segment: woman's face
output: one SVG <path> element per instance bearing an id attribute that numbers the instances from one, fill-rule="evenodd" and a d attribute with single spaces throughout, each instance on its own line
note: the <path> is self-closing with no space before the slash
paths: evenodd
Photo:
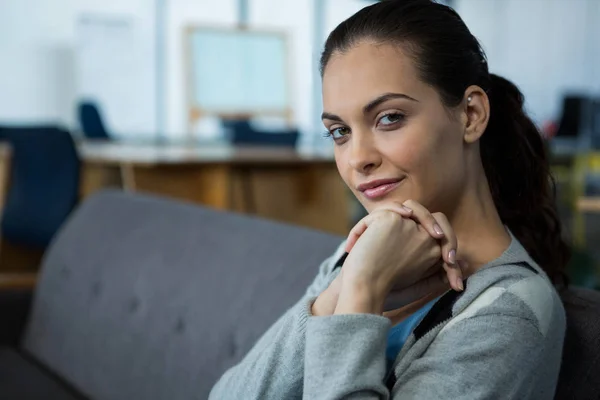
<path id="1" fill-rule="evenodd" d="M 333 54 L 325 69 L 323 77 L 323 123 L 334 139 L 336 163 L 342 178 L 362 204 L 369 212 L 391 201 L 402 202 L 410 199 L 418 201 L 433 212 L 449 212 L 458 198 L 464 185 L 467 170 L 464 160 L 464 122 L 458 114 L 444 107 L 436 90 L 420 80 L 412 59 L 404 54 L 398 46 L 384 45 L 362 42 L 346 52 Z"/>

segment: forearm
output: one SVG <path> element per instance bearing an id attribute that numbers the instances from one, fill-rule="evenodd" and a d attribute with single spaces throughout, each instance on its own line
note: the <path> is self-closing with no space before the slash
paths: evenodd
<path id="1" fill-rule="evenodd" d="M 350 398 L 373 399 L 388 399 L 389 392 L 383 383 L 386 371 L 385 349 L 387 336 L 391 323 L 386 317 L 368 314 L 354 314 L 350 315 L 335 315 L 324 317 L 311 317 L 307 323 L 304 383 L 304 399 L 337 399 Z"/>
<path id="2" fill-rule="evenodd" d="M 352 314 L 365 314 L 382 315 L 385 297 L 368 285 L 355 282 L 345 282 L 340 292 L 336 307 L 333 314 L 337 315 Z"/>
<path id="3" fill-rule="evenodd" d="M 304 372 L 303 362 L 305 350 L 305 339 L 306 323 L 309 316 L 310 299 L 304 298 L 278 320 L 261 338 L 241 362 L 227 371 L 216 384 L 211 391 L 209 399 L 213 400 L 234 399 L 263 399 L 296 398 L 301 391 Z"/>

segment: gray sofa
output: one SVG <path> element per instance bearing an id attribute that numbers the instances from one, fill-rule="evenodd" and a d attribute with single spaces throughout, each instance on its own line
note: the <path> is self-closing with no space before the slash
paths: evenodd
<path id="1" fill-rule="evenodd" d="M 152 197 L 130 195 L 118 192 L 104 192 L 89 199 L 74 213 L 55 239 L 46 255 L 33 300 L 27 292 L 0 292 L 0 313 L 2 317 L 0 357 L 0 399 L 15 400 L 91 399 L 98 400 L 176 400 L 206 399 L 212 385 L 227 368 L 239 361 L 265 329 L 299 298 L 313 277 L 320 262 L 334 251 L 341 239 L 335 236 L 249 217 L 225 213 Z M 600 394 L 600 294 L 574 288 L 564 295 L 570 318 L 563 369 L 557 399 L 593 399 Z"/>

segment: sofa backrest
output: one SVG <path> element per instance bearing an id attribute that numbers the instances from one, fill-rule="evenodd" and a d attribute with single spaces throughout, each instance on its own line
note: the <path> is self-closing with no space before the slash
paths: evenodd
<path id="1" fill-rule="evenodd" d="M 596 399 L 600 397 L 600 292 L 577 288 L 571 288 L 561 295 L 567 314 L 567 329 L 563 353 L 563 358 L 556 396 L 556 400 L 571 399 Z"/>
<path id="2" fill-rule="evenodd" d="M 299 299 L 316 274 L 321 261 L 332 254 L 341 241 L 340 237 L 305 229 L 147 196 L 133 195 L 110 191 L 93 196 L 76 211 L 54 240 L 43 264 L 29 324 L 23 343 L 24 349 L 86 395 L 95 400 L 167 399 L 172 400 L 206 399 L 212 385 L 228 367 L 238 362 L 258 338 L 285 310 Z"/>
<path id="3" fill-rule="evenodd" d="M 334 251 L 342 238 L 326 234 L 249 217 L 221 212 L 158 198 L 109 191 L 91 197 L 78 209 L 56 237 L 44 261 L 28 328 L 23 343 L 24 349 L 93 400 L 148 399 L 205 399 L 211 386 L 228 367 L 238 362 L 270 324 L 301 296 L 316 273 L 319 263 Z M 600 292 L 572 288 L 562 294 L 569 323 L 556 399 L 589 399 L 600 393 Z"/>

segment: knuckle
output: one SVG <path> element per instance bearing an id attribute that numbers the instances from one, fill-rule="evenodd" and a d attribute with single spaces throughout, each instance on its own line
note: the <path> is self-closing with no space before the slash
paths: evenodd
<path id="1" fill-rule="evenodd" d="M 386 216 L 387 219 L 391 222 L 395 223 L 400 222 L 403 218 L 398 213 L 391 211 L 387 211 Z"/>
<path id="2" fill-rule="evenodd" d="M 388 208 L 381 208 L 377 210 L 373 213 L 381 217 L 382 216 L 386 217 L 387 216 L 394 214 L 396 213 Z"/>
<path id="3" fill-rule="evenodd" d="M 444 213 L 440 212 L 431 213 L 433 214 L 431 215 L 437 220 L 444 221 L 448 221 L 448 220 Z"/>
<path id="4" fill-rule="evenodd" d="M 410 208 L 416 204 L 417 204 L 416 201 L 412 200 L 413 199 L 409 199 L 405 201 L 404 200 L 403 205 L 404 205 Z"/>

